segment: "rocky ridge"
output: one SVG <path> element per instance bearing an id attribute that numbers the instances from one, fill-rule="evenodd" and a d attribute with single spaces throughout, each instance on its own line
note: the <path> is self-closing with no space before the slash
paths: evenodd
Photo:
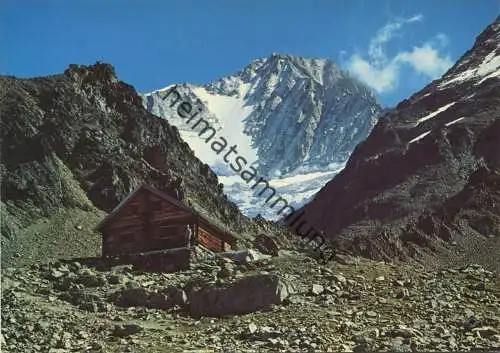
<path id="1" fill-rule="evenodd" d="M 430 264 L 442 263 L 465 264 L 477 261 L 490 268 L 500 269 L 500 262 L 495 259 L 500 250 L 500 111 L 500 20 L 496 19 L 477 39 L 473 47 L 442 77 L 400 104 L 381 118 L 367 139 L 356 148 L 343 171 L 325 186 L 305 208 L 307 221 L 328 235 L 334 247 L 377 259 L 404 259 L 417 258 Z"/>

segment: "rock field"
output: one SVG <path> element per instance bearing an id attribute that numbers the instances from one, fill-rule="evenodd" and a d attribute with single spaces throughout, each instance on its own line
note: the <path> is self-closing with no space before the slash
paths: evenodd
<path id="1" fill-rule="evenodd" d="M 245 351 L 452 351 L 500 349 L 500 276 L 477 265 L 437 271 L 429 271 L 417 265 L 398 265 L 339 255 L 335 262 L 325 266 L 297 252 L 280 251 L 280 256 L 237 262 L 223 258 L 207 259 L 193 263 L 190 269 L 175 273 L 143 273 L 125 265 L 106 268 L 74 261 L 59 262 L 27 268 L 3 268 L 2 273 L 2 352 L 118 352 Z"/>

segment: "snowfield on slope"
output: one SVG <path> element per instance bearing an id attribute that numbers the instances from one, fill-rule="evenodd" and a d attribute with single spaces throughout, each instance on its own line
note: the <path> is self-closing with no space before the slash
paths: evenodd
<path id="1" fill-rule="evenodd" d="M 253 110 L 252 106 L 246 105 L 244 98 L 250 87 L 250 84 L 241 84 L 239 88 L 239 98 L 235 97 L 209 93 L 205 88 L 197 86 L 193 87 L 194 92 L 206 105 L 211 113 L 215 115 L 221 124 L 222 130 L 222 136 L 231 141 L 230 145 L 236 144 L 239 155 L 243 156 L 251 164 L 258 160 L 257 151 L 252 146 L 252 137 L 244 133 L 245 129 L 244 120 Z"/>
<path id="2" fill-rule="evenodd" d="M 237 175 L 219 177 L 220 182 L 224 183 L 224 191 L 230 200 L 234 202 L 246 216 L 254 217 L 259 214 L 265 218 L 271 220 L 278 220 L 281 216 L 285 215 L 285 210 L 280 216 L 278 212 L 284 205 L 282 201 L 278 203 L 272 209 L 271 205 L 280 197 L 293 207 L 298 208 L 313 198 L 318 191 L 339 172 L 340 172 L 345 165 L 337 165 L 336 169 L 324 172 L 315 172 L 300 174 L 289 177 L 271 179 L 267 180 L 270 187 L 273 187 L 276 191 L 275 195 L 266 202 L 266 198 L 273 194 L 270 190 L 265 191 L 260 195 L 265 186 L 264 183 L 259 183 L 254 189 L 250 188 L 256 183 L 252 181 L 247 184 Z"/>

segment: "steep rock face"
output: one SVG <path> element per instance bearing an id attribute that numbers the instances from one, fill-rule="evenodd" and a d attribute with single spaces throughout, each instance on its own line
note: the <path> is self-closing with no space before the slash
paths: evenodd
<path id="1" fill-rule="evenodd" d="M 28 226 L 41 217 L 50 217 L 54 210 L 62 208 L 74 208 L 90 210 L 97 208 L 108 212 L 140 183 L 145 182 L 160 188 L 168 188 L 179 176 L 183 181 L 187 202 L 215 223 L 239 233 L 246 232 L 253 226 L 224 195 L 217 177 L 208 166 L 197 159 L 189 147 L 180 137 L 176 128 L 169 125 L 167 121 L 155 117 L 143 108 L 141 98 L 132 87 L 118 80 L 111 65 L 97 64 L 90 67 L 71 65 L 64 74 L 34 79 L 19 79 L 11 77 L 0 77 L 2 161 L 1 167 L 2 241 L 7 243 L 15 238 L 20 230 Z"/>
<path id="2" fill-rule="evenodd" d="M 305 209 L 307 220 L 319 229 L 324 229 L 334 246 L 375 258 L 404 258 L 425 256 L 437 251 L 445 261 L 460 261 L 470 258 L 490 262 L 484 256 L 499 248 L 500 228 L 500 200 L 498 179 L 500 171 L 500 25 L 498 19 L 477 38 L 473 47 L 439 80 L 435 81 L 382 117 L 366 140 L 355 149 L 344 170 L 323 188 Z M 451 251 L 449 244 L 457 244 Z"/>

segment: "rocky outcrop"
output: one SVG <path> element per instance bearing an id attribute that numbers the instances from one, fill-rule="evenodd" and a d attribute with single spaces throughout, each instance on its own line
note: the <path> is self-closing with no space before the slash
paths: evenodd
<path id="1" fill-rule="evenodd" d="M 335 247 L 377 259 L 405 259 L 414 258 L 454 262 L 465 262 L 474 259 L 488 266 L 500 267 L 500 263 L 488 258 L 500 249 L 498 238 L 500 217 L 498 180 L 500 173 L 500 75 L 500 23 L 498 19 L 477 38 L 473 47 L 442 77 L 400 104 L 381 118 L 368 138 L 355 149 L 344 170 L 325 186 L 305 208 L 307 221 L 317 229 L 323 229 Z"/>

